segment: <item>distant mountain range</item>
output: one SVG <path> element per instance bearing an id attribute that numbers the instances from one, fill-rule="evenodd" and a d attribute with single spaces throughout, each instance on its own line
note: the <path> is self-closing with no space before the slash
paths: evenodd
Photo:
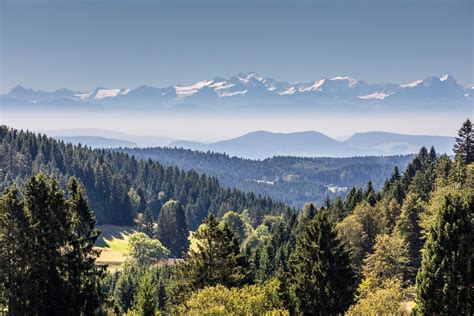
<path id="1" fill-rule="evenodd" d="M 131 135 L 124 133 L 101 129 L 67 129 L 43 131 L 48 135 L 75 144 L 79 143 L 95 148 L 100 147 L 104 148 L 133 147 L 172 147 L 204 151 L 209 151 L 229 154 L 227 155 L 253 159 L 262 159 L 277 156 L 315 157 L 335 157 L 397 155 L 403 155 L 415 153 L 423 146 L 429 147 L 434 146 L 438 152 L 451 154 L 455 137 L 438 136 L 408 135 L 384 132 L 371 132 L 357 133 L 344 141 L 339 141 L 317 131 L 309 131 L 290 133 L 275 133 L 264 131 L 252 132 L 239 137 L 212 143 L 205 143 L 182 140 L 175 140 L 164 137 Z"/>
<path id="2" fill-rule="evenodd" d="M 262 131 L 256 131 L 236 138 L 208 144 L 186 141 L 180 141 L 172 142 L 169 147 L 226 153 L 231 156 L 255 159 L 262 159 L 275 156 L 328 157 L 341 157 L 375 155 L 392 155 L 416 153 L 423 146 L 434 146 L 438 152 L 451 154 L 454 141 L 454 137 L 409 135 L 383 132 L 375 132 L 357 133 L 344 141 L 338 141 L 318 132 L 312 131 L 285 134 Z"/>
<path id="3" fill-rule="evenodd" d="M 446 107 L 461 106 L 472 106 L 474 98 L 474 86 L 462 86 L 451 76 L 434 76 L 424 79 L 402 84 L 384 83 L 370 84 L 364 81 L 342 76 L 311 81 L 289 83 L 261 76 L 255 73 L 237 75 L 227 79 L 219 77 L 201 81 L 188 86 L 178 85 L 158 88 L 143 85 L 135 89 L 123 88 L 107 88 L 99 87 L 91 91 L 75 91 L 63 88 L 52 92 L 31 90 L 18 85 L 8 93 L 0 96 L 0 100 L 3 106 L 37 105 L 48 106 L 54 108 L 64 106 L 84 108 L 88 106 L 125 107 L 151 107 L 165 109 L 224 109 L 238 107 L 295 109 L 295 107 L 317 106 L 321 107 L 350 104 L 361 108 L 388 105 L 396 106 L 398 110 L 411 108 L 414 104 L 428 106 L 441 105 Z"/>

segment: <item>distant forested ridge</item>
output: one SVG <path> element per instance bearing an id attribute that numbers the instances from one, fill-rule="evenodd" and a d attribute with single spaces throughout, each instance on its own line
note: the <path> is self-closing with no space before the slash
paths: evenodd
<path id="1" fill-rule="evenodd" d="M 288 211 L 288 207 L 267 197 L 261 197 L 251 193 L 245 193 L 235 189 L 222 188 L 216 178 L 199 174 L 195 171 L 184 171 L 174 167 L 166 167 L 158 162 L 147 160 L 138 160 L 128 154 L 102 149 L 96 149 L 68 144 L 48 137 L 44 135 L 11 129 L 3 125 L 0 129 L 0 192 L 13 182 L 23 186 L 25 179 L 40 171 L 57 178 L 61 187 L 65 188 L 70 175 L 77 177 L 84 185 L 91 207 L 95 212 L 98 222 L 104 224 L 131 224 L 138 208 L 148 208 L 154 216 L 157 216 L 162 205 L 170 199 L 176 199 L 184 205 L 188 229 L 195 229 L 211 211 L 219 216 L 230 210 L 242 211 L 247 209 L 253 221 L 258 222 L 267 214 L 280 214 Z"/>
<path id="2" fill-rule="evenodd" d="M 271 197 L 294 207 L 300 208 L 309 201 L 321 204 L 326 196 L 334 197 L 336 195 L 345 196 L 345 189 L 353 187 L 365 187 L 369 178 L 376 189 L 381 189 L 385 180 L 396 165 L 402 172 L 415 155 L 376 157 L 372 156 L 343 158 L 319 158 L 285 157 L 281 156 L 260 160 L 243 159 L 220 153 L 196 151 L 178 148 L 156 147 L 154 148 L 132 148 L 118 149 L 123 152 L 145 160 L 149 159 L 156 160 L 165 165 L 177 166 L 185 170 L 193 170 L 217 177 L 222 185 Z"/>

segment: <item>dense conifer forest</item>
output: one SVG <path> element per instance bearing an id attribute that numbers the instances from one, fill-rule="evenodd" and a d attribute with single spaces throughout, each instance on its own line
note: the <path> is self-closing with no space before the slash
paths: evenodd
<path id="1" fill-rule="evenodd" d="M 70 178 L 65 193 L 56 179 L 58 173 L 28 175 L 24 171 L 24 182 L 4 188 L 0 201 L 0 308 L 12 315 L 30 314 L 51 315 L 77 314 L 176 315 L 277 315 L 384 314 L 469 315 L 473 313 L 474 265 L 474 134 L 471 123 L 468 119 L 460 129 L 454 149 L 455 159 L 423 147 L 402 173 L 395 167 L 380 191 L 369 182 L 366 187 L 350 189 L 346 199 L 326 199 L 320 208 L 308 202 L 298 213 L 290 209 L 282 212 L 268 206 L 271 211 L 258 218 L 251 211 L 210 213 L 187 235 L 185 205 L 178 199 L 164 202 L 157 218 L 147 207 L 136 215 L 137 231 L 129 237 L 129 256 L 120 269 L 107 271 L 93 263 L 98 254 L 93 245 L 98 233 L 94 226 L 95 220 L 82 186 L 74 177 Z M 69 147 L 41 137 L 51 145 L 78 153 L 77 163 L 87 164 L 89 155 L 98 159 L 103 155 L 112 160 L 136 161 L 123 154 Z M 5 137 L 28 140 L 36 136 L 5 129 L 2 143 L 14 147 L 21 154 L 24 141 L 5 141 Z M 169 264 L 168 258 L 175 258 L 181 252 L 182 259 Z M 7 158 L 20 160 L 25 158 L 17 154 Z M 40 150 L 41 154 L 55 152 Z"/>
<path id="2" fill-rule="evenodd" d="M 56 178 L 60 187 L 65 188 L 69 177 L 74 176 L 83 184 L 92 208 L 100 224 L 107 223 L 121 225 L 132 224 L 137 210 L 143 211 L 147 209 L 156 217 L 162 206 L 170 199 L 175 199 L 181 202 L 185 209 L 187 224 L 190 229 L 195 229 L 211 211 L 220 217 L 228 210 L 242 211 L 247 210 L 254 223 L 260 222 L 264 215 L 279 214 L 289 211 L 286 206 L 269 198 L 228 188 L 222 188 L 215 177 L 210 177 L 191 171 L 186 172 L 175 167 L 166 167 L 150 160 L 140 161 L 129 155 L 108 150 L 103 150 L 71 145 L 42 135 L 11 129 L 3 125 L 0 129 L 0 190 L 4 190 L 8 185 L 15 183 L 21 186 L 28 177 L 41 171 Z"/>
<path id="3" fill-rule="evenodd" d="M 220 183 L 225 186 L 272 197 L 275 200 L 283 202 L 292 207 L 301 208 L 305 203 L 310 202 L 321 205 L 325 197 L 329 196 L 333 198 L 337 195 L 344 197 L 348 192 L 346 188 L 365 186 L 369 178 L 376 189 L 381 189 L 385 180 L 396 165 L 402 172 L 408 163 L 413 159 L 414 155 L 377 157 L 362 157 L 332 158 L 326 157 L 316 158 L 294 157 L 275 157 L 262 160 L 255 160 L 232 157 L 226 154 L 210 152 L 202 152 L 178 148 L 156 147 L 154 148 L 122 148 L 121 151 L 144 160 L 150 159 L 155 160 L 166 166 L 177 166 L 184 170 L 191 170 L 217 177 Z"/>

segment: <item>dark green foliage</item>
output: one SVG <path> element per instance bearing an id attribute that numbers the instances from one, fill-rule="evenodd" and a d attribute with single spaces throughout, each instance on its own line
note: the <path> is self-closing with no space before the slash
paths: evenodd
<path id="1" fill-rule="evenodd" d="M 148 310 L 149 306 L 156 311 L 158 310 L 163 311 L 167 303 L 167 290 L 171 281 L 171 268 L 168 266 L 154 266 L 144 269 L 136 265 L 127 264 L 123 269 L 108 274 L 102 283 L 103 292 L 109 297 L 109 308 L 117 314 L 123 314 L 132 309 L 136 313 L 140 313 L 140 310 Z M 146 301 L 148 298 L 152 304 L 148 305 Z"/>
<path id="2" fill-rule="evenodd" d="M 146 271 L 142 276 L 138 285 L 137 293 L 134 299 L 133 310 L 137 315 L 142 316 L 154 316 L 159 308 L 159 304 L 158 289 L 154 283 L 153 277 L 151 272 Z"/>
<path id="3" fill-rule="evenodd" d="M 75 178 L 71 178 L 68 186 L 69 198 L 66 202 L 70 218 L 70 250 L 67 255 L 67 261 L 66 266 L 72 301 L 67 303 L 71 313 L 81 311 L 87 314 L 97 312 L 101 304 L 102 296 L 99 285 L 99 279 L 103 276 L 103 272 L 101 268 L 95 265 L 95 260 L 99 254 L 99 251 L 94 249 L 94 244 L 100 233 L 95 227 L 95 218 L 92 211 L 90 210 L 82 188 Z"/>
<path id="4" fill-rule="evenodd" d="M 152 214 L 156 216 L 164 203 L 170 199 L 178 200 L 183 204 L 189 229 L 195 229 L 207 215 L 210 210 L 221 216 L 230 209 L 240 211 L 248 209 L 250 218 L 254 224 L 261 221 L 266 214 L 280 214 L 289 210 L 283 203 L 277 203 L 269 198 L 220 187 L 216 178 L 200 175 L 193 171 L 185 172 L 175 167 L 165 167 L 159 163 L 149 160 L 139 161 L 126 154 L 103 149 L 92 150 L 86 147 L 75 146 L 40 135 L 16 130 L 1 126 L 0 131 L 0 191 L 15 181 L 22 185 L 26 178 L 39 171 L 54 175 L 58 180 L 60 187 L 65 188 L 71 174 L 79 179 L 84 186 L 91 206 L 100 224 L 131 225 L 137 210 L 133 207 L 128 194 L 133 187 L 139 198 L 139 210 L 143 212 L 146 204 Z"/>
<path id="5" fill-rule="evenodd" d="M 473 311 L 473 291 L 474 273 L 473 269 L 474 237 L 474 195 L 464 196 L 460 194 L 448 195 L 441 206 L 434 225 L 430 230 L 423 251 L 422 263 L 416 279 L 418 307 L 420 312 L 427 315 L 471 315 Z"/>
<path id="6" fill-rule="evenodd" d="M 249 255 L 250 259 L 252 272 L 254 276 L 255 281 L 259 282 L 263 282 L 270 279 L 278 273 L 286 273 L 290 270 L 288 265 L 290 256 L 294 249 L 296 242 L 296 235 L 298 222 L 295 213 L 284 217 L 273 225 L 270 230 L 270 238 L 254 249 L 252 249 L 252 253 Z"/>
<path id="7" fill-rule="evenodd" d="M 353 187 L 349 192 L 347 196 L 345 201 L 344 208 L 349 212 L 351 212 L 359 203 L 363 201 L 364 198 L 362 188 L 357 188 Z"/>
<path id="8" fill-rule="evenodd" d="M 187 251 L 189 245 L 188 238 L 188 232 L 185 215 L 183 207 L 178 201 L 170 200 L 162 206 L 157 223 L 157 238 L 161 241 L 163 245 L 171 251 L 171 256 L 180 257 Z"/>
<path id="9" fill-rule="evenodd" d="M 138 232 L 142 232 L 148 236 L 148 237 L 153 238 L 156 236 L 157 230 L 156 224 L 154 223 L 152 215 L 149 209 L 147 208 L 142 212 L 138 212 L 134 220 L 138 228 Z"/>
<path id="10" fill-rule="evenodd" d="M 453 149 L 456 155 L 460 157 L 461 161 L 465 164 L 470 164 L 468 163 L 474 162 L 474 133 L 471 122 L 468 118 L 463 124 L 458 133 L 458 137 L 456 137 L 456 143 Z"/>
<path id="11" fill-rule="evenodd" d="M 16 188 L 8 188 L 4 191 L 0 205 L 1 209 L 0 234 L 2 250 L 0 254 L 2 286 L 2 296 L 11 314 L 29 314 L 39 312 L 45 315 L 60 315 L 76 313 L 93 314 L 99 312 L 102 297 L 98 282 L 102 276 L 102 270 L 94 265 L 98 253 L 92 247 L 99 233 L 95 229 L 95 220 L 79 185 L 73 178 L 69 185 L 69 199 L 66 201 L 55 180 L 40 174 L 27 180 L 23 193 L 23 199 L 19 198 Z"/>
<path id="12" fill-rule="evenodd" d="M 335 198 L 335 193 L 328 191 L 327 185 L 334 185 L 340 187 L 363 187 L 370 178 L 376 189 L 381 188 L 386 177 L 388 177 L 395 166 L 403 169 L 414 156 L 364 157 L 336 158 L 320 157 L 316 158 L 294 157 L 275 157 L 262 160 L 253 160 L 234 157 L 220 153 L 195 151 L 178 148 L 131 148 L 120 149 L 124 152 L 144 160 L 149 159 L 156 160 L 163 164 L 173 166 L 175 165 L 186 170 L 193 170 L 217 177 L 222 185 L 267 196 L 301 210 L 305 203 L 312 201 L 320 207 L 326 195 Z M 272 186 L 265 182 L 257 180 L 272 181 Z M 345 196 L 345 192 L 340 191 L 341 198 Z"/>
<path id="13" fill-rule="evenodd" d="M 196 242 L 196 249 L 190 249 L 189 253 L 182 265 L 182 270 L 186 280 L 192 289 L 200 289 L 207 286 L 214 286 L 220 284 L 229 287 L 243 285 L 248 278 L 247 273 L 248 265 L 244 257 L 240 254 L 238 238 L 234 234 L 226 225 L 220 227 L 218 219 L 211 213 L 203 223 L 203 225 L 192 235 Z"/>
<path id="14" fill-rule="evenodd" d="M 307 203 L 300 212 L 298 218 L 298 223 L 300 227 L 303 227 L 313 219 L 317 212 L 317 210 L 313 203 Z"/>
<path id="15" fill-rule="evenodd" d="M 364 196 L 365 200 L 372 206 L 376 206 L 375 205 L 377 201 L 377 196 L 372 184 L 372 182 L 370 179 L 367 184 L 366 191 L 365 189 Z"/>
<path id="16" fill-rule="evenodd" d="M 310 315 L 325 314 L 336 314 L 345 312 L 353 300 L 353 295 L 355 288 L 355 278 L 351 266 L 350 257 L 336 236 L 334 225 L 331 221 L 327 212 L 322 211 L 307 225 L 298 238 L 295 250 L 290 263 L 291 279 L 290 283 L 293 288 L 297 306 L 301 313 Z"/>
<path id="17" fill-rule="evenodd" d="M 6 189 L 1 197 L 0 204 L 0 302 L 0 306 L 10 306 L 10 310 L 21 315 L 25 314 L 29 311 L 28 307 L 22 300 L 27 296 L 28 286 L 28 278 L 25 272 L 28 267 L 29 256 L 27 247 L 29 238 L 28 231 L 29 222 L 17 189 L 14 187 Z"/>

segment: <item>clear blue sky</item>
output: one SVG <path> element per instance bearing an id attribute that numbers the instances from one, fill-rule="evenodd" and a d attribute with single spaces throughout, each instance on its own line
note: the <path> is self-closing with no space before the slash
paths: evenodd
<path id="1" fill-rule="evenodd" d="M 310 80 L 338 75 L 347 75 L 370 82 L 405 82 L 429 76 L 450 73 L 462 83 L 473 83 L 473 77 L 473 1 L 390 1 L 386 0 L 354 1 L 143 1 L 129 0 L 78 1 L 4 0 L 0 3 L 1 16 L 1 93 L 19 84 L 36 89 L 52 90 L 63 87 L 80 90 L 88 90 L 97 86 L 133 88 L 143 84 L 159 86 L 181 83 L 186 84 L 199 80 L 216 76 L 226 77 L 242 72 L 255 71 L 264 75 L 287 81 Z"/>

